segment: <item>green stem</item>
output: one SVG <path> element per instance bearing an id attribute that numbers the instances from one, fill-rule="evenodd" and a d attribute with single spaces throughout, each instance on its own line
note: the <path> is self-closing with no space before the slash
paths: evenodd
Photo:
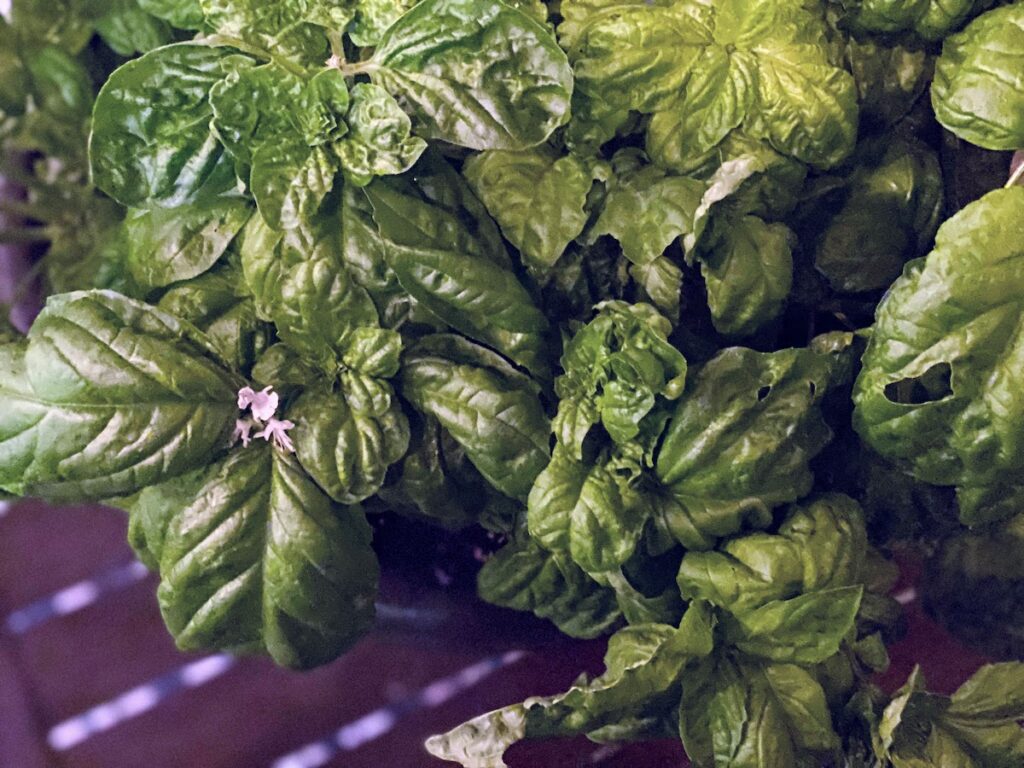
<path id="1" fill-rule="evenodd" d="M 379 67 L 368 60 L 351 64 L 342 64 L 341 71 L 348 77 L 352 77 L 361 74 L 369 74 Z"/>
<path id="2" fill-rule="evenodd" d="M 328 37 L 332 53 L 342 67 L 346 64 L 346 58 L 344 49 L 344 45 L 341 32 L 336 30 L 332 30 L 328 32 Z"/>
<path id="3" fill-rule="evenodd" d="M 1014 171 L 1005 185 L 1005 188 L 1009 188 L 1018 184 L 1024 176 L 1024 159 L 1022 159 L 1015 171 Z"/>

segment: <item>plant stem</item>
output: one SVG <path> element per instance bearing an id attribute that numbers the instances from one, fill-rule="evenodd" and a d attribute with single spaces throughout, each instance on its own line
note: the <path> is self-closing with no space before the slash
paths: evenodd
<path id="1" fill-rule="evenodd" d="M 1024 176 L 1024 160 L 1018 164 L 1018 165 L 1005 185 L 1005 188 L 1009 188 L 1018 184 Z"/>
<path id="2" fill-rule="evenodd" d="M 332 54 L 342 68 L 346 64 L 346 60 L 343 41 L 341 32 L 336 30 L 331 30 L 328 34 Z"/>

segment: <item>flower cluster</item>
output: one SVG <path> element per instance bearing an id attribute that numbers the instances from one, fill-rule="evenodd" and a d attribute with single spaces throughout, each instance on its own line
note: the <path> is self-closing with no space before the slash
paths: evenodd
<path id="1" fill-rule="evenodd" d="M 294 453 L 294 446 L 287 432 L 296 425 L 290 420 L 280 420 L 274 417 L 279 404 L 279 395 L 269 386 L 258 392 L 247 386 L 238 391 L 238 408 L 244 412 L 248 410 L 252 416 L 244 416 L 237 420 L 232 438 L 232 445 L 241 439 L 243 447 L 247 447 L 252 440 L 261 438 L 273 442 L 276 447 L 288 453 Z M 259 430 L 254 435 L 252 430 Z"/>

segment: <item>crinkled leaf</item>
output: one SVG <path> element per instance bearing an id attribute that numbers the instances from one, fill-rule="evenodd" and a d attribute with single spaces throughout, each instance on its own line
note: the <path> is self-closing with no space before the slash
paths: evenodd
<path id="1" fill-rule="evenodd" d="M 249 46 L 254 46 L 274 55 L 290 59 L 306 65 L 321 65 L 328 57 L 328 43 L 322 29 L 307 22 L 305 12 L 309 4 L 306 0 L 276 0 L 270 3 L 263 0 L 199 0 L 208 23 L 219 35 L 240 40 Z"/>
<path id="2" fill-rule="evenodd" d="M 1021 52 L 1024 45 L 1024 6 L 1016 3 L 987 12 L 974 21 L 962 32 L 947 39 L 936 65 L 932 93 L 932 102 L 938 121 L 959 137 L 979 146 L 995 150 L 1013 150 L 1024 147 L 1024 78 L 1021 73 Z"/>
<path id="3" fill-rule="evenodd" d="M 523 149 L 542 143 L 567 120 L 573 85 L 570 65 L 548 29 L 521 12 L 495 0 L 423 0 L 386 30 L 368 68 L 372 79 L 393 94 L 412 117 L 418 134 L 475 149 Z"/>
<path id="4" fill-rule="evenodd" d="M 588 217 L 586 208 L 587 198 L 594 181 L 594 166 L 572 155 L 560 157 L 546 147 L 525 151 L 491 151 L 469 158 L 464 167 L 464 174 L 471 187 L 500 225 L 504 235 L 519 251 L 526 267 L 543 279 L 563 254 L 570 243 L 582 233 Z"/>
<path id="5" fill-rule="evenodd" d="M 919 479 L 941 485 L 956 485 L 962 521 L 974 523 L 998 519 L 1018 511 L 1024 492 L 1021 476 L 1024 439 L 1020 392 L 1024 357 L 1020 298 L 1024 276 L 1024 189 L 1017 187 L 991 192 L 947 221 L 938 232 L 935 250 L 924 260 L 913 262 L 879 305 L 874 329 L 854 393 L 854 423 L 861 436 L 882 455 L 905 462 Z"/>
<path id="6" fill-rule="evenodd" d="M 330 392 L 311 389 L 302 394 L 288 410 L 287 417 L 297 425 L 292 433 L 298 459 L 302 466 L 324 491 L 336 501 L 347 504 L 357 503 L 376 493 L 383 483 L 388 468 L 405 454 L 409 444 L 409 429 L 407 420 L 395 397 L 387 409 L 380 412 L 357 410 L 347 399 L 344 392 Z"/>
<path id="7" fill-rule="evenodd" d="M 79 500 L 127 495 L 201 465 L 224 449 L 237 414 L 236 392 L 241 382 L 221 364 L 197 330 L 154 308 L 109 292 L 98 291 L 54 296 L 32 326 L 27 345 L 3 347 L 3 408 L 0 413 L 0 486 L 20 494 Z"/>
<path id="8" fill-rule="evenodd" d="M 234 68 L 248 64 L 249 59 L 227 48 L 217 48 L 199 43 L 180 43 L 158 49 L 127 63 L 113 73 L 97 97 L 90 144 L 93 180 L 96 186 L 126 206 L 161 205 L 172 207 L 192 201 L 221 161 L 223 149 L 210 129 L 211 107 L 208 99 L 211 88 Z"/>
<path id="9" fill-rule="evenodd" d="M 858 504 L 849 497 L 832 494 L 792 508 L 776 534 L 754 532 L 726 541 L 715 551 L 691 551 L 682 558 L 677 582 L 684 597 L 704 599 L 733 613 L 745 613 L 773 600 L 782 600 L 807 591 L 850 586 L 862 582 L 867 543 L 863 514 Z"/>
<path id="10" fill-rule="evenodd" d="M 666 340 L 672 328 L 667 320 L 648 305 L 609 302 L 599 306 L 599 315 L 578 332 L 566 346 L 562 359 L 563 374 L 556 382 L 556 392 L 560 398 L 559 409 L 553 425 L 557 440 L 571 456 L 582 461 L 584 440 L 594 425 L 601 423 L 615 443 L 624 444 L 634 440 L 641 434 L 643 421 L 660 402 L 676 399 L 682 392 L 687 372 L 686 359 Z"/>
<path id="11" fill-rule="evenodd" d="M 813 478 L 808 464 L 831 439 L 831 431 L 823 420 L 818 405 L 832 383 L 836 363 L 829 357 L 802 348 L 762 354 L 749 349 L 733 348 L 722 351 L 699 371 L 678 403 L 669 424 L 657 458 L 657 475 L 680 504 L 679 514 L 686 515 L 693 529 L 718 537 L 736 532 L 746 522 L 768 524 L 772 506 L 798 499 L 809 491 Z"/>
<path id="12" fill-rule="evenodd" d="M 351 95 L 352 101 L 346 120 L 349 132 L 333 147 L 340 160 L 346 179 L 359 186 L 365 186 L 376 176 L 401 174 L 413 166 L 427 146 L 425 141 L 410 135 L 411 123 L 408 116 L 402 112 L 394 98 L 386 90 L 374 85 L 363 83 L 354 86 Z"/>

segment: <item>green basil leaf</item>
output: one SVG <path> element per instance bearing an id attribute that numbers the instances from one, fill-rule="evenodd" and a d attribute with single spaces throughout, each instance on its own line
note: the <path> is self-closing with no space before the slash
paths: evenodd
<path id="1" fill-rule="evenodd" d="M 266 51 L 266 57 L 281 56 L 307 66 L 322 65 L 328 57 L 328 41 L 321 28 L 306 22 L 306 12 L 308 4 L 305 0 L 280 0 L 270 3 L 259 0 L 200 0 L 208 25 L 230 42 L 233 37 L 248 46 Z"/>
<path id="2" fill-rule="evenodd" d="M 288 418 L 296 423 L 293 435 L 298 460 L 320 487 L 336 501 L 349 504 L 357 503 L 376 493 L 383 484 L 388 468 L 404 456 L 409 444 L 409 430 L 408 423 L 395 398 L 387 409 L 380 413 L 356 410 L 342 392 L 336 393 L 308 390 L 287 411 Z"/>
<path id="3" fill-rule="evenodd" d="M 619 4 L 597 9 L 572 24 L 570 51 L 579 90 L 591 99 L 616 107 L 652 115 L 647 132 L 647 150 L 654 160 L 668 167 L 691 166 L 738 128 L 753 137 L 767 139 L 777 150 L 818 167 L 836 166 L 854 147 L 857 124 L 856 91 L 850 75 L 830 62 L 823 17 L 812 7 L 772 0 L 730 0 L 723 3 Z"/>
<path id="4" fill-rule="evenodd" d="M 105 14 L 95 22 L 96 31 L 113 51 L 123 56 L 130 56 L 137 53 L 144 53 L 174 41 L 173 35 L 169 27 L 162 21 L 149 14 L 139 7 L 137 0 L 114 0 Z"/>
<path id="5" fill-rule="evenodd" d="M 197 330 L 151 307 L 109 292 L 97 291 L 54 296 L 32 326 L 26 346 L 3 347 L 5 407 L 0 415 L 1 458 L 0 486 L 21 494 L 80 500 L 127 495 L 206 463 L 225 448 L 237 415 L 236 392 L 242 383 L 224 368 Z"/>
<path id="6" fill-rule="evenodd" d="M 521 12 L 495 0 L 423 0 L 386 30 L 367 68 L 372 80 L 393 94 L 412 117 L 418 134 L 475 149 L 524 149 L 542 143 L 568 119 L 573 73 L 565 56 L 547 29 Z"/>
<path id="7" fill-rule="evenodd" d="M 257 309 L 263 317 L 274 322 L 282 340 L 331 377 L 335 375 L 344 355 L 358 338 L 352 334 L 360 327 L 376 328 L 379 324 L 376 309 L 370 297 L 338 263 L 340 233 L 332 216 L 322 215 L 304 221 L 302 227 L 282 233 L 271 230 L 263 221 L 254 219 L 247 228 L 241 247 L 241 260 L 246 280 L 255 297 Z"/>
<path id="8" fill-rule="evenodd" d="M 577 638 L 593 638 L 604 634 L 621 620 L 621 614 L 613 592 L 594 581 L 566 555 L 548 551 L 526 536 L 502 548 L 485 563 L 478 576 L 478 592 L 483 599 L 500 606 L 533 613 L 552 622 L 564 633 Z"/>
<path id="9" fill-rule="evenodd" d="M 694 232 L 694 216 L 705 191 L 705 184 L 697 179 L 670 176 L 656 166 L 648 165 L 616 176 L 615 182 L 609 192 L 600 215 L 590 233 L 591 237 L 610 235 L 619 242 L 626 257 L 635 265 L 648 265 L 660 256 L 677 238 Z"/>
<path id="10" fill-rule="evenodd" d="M 436 757 L 457 762 L 465 768 L 508 768 L 502 757 L 510 746 L 523 739 L 604 731 L 625 720 L 632 721 L 650 700 L 671 699 L 676 681 L 684 666 L 711 653 L 713 640 L 711 618 L 704 606 L 693 605 L 678 626 L 650 624 L 626 627 L 611 638 L 605 660 L 607 671 L 591 682 L 584 680 L 563 694 L 533 699 L 479 716 L 444 734 L 432 737 L 426 743 L 427 750 Z"/>
<path id="11" fill-rule="evenodd" d="M 618 475 L 620 461 L 603 459 L 588 463 L 578 461 L 559 446 L 547 466 L 536 479 L 528 498 L 528 520 L 530 535 L 548 550 L 570 553 L 573 560 L 589 574 L 594 575 L 618 570 L 634 552 L 648 514 L 648 509 L 642 496 Z"/>
<path id="12" fill-rule="evenodd" d="M 464 174 L 471 187 L 501 227 L 503 234 L 520 252 L 524 265 L 543 280 L 572 241 L 582 233 L 588 218 L 586 202 L 594 181 L 594 166 L 571 155 L 559 158 L 554 152 L 544 148 L 520 152 L 490 151 L 469 158 L 464 167 Z"/>
<path id="13" fill-rule="evenodd" d="M 773 600 L 782 600 L 807 591 L 850 586 L 862 583 L 867 546 L 867 537 L 862 510 L 850 497 L 833 494 L 816 499 L 806 506 L 794 506 L 776 534 L 754 532 L 726 541 L 715 551 L 692 551 L 683 556 L 677 580 L 682 594 L 687 599 L 701 598 L 738 615 L 753 610 Z"/>
<path id="14" fill-rule="evenodd" d="M 738 531 L 746 522 L 765 526 L 771 519 L 770 510 L 777 504 L 794 501 L 809 492 L 813 478 L 808 464 L 829 442 L 832 433 L 822 418 L 819 405 L 834 377 L 836 364 L 830 357 L 800 348 L 765 354 L 735 347 L 721 352 L 700 370 L 675 408 L 658 455 L 656 468 L 659 480 L 668 486 L 695 530 L 720 537 Z"/>
<path id="15" fill-rule="evenodd" d="M 598 306 L 598 316 L 578 332 L 566 346 L 562 359 L 563 375 L 557 379 L 555 387 L 560 403 L 553 427 L 559 443 L 573 457 L 582 461 L 584 441 L 594 425 L 600 423 L 615 443 L 621 445 L 633 442 L 641 435 L 645 419 L 666 401 L 677 399 L 682 392 L 687 372 L 686 359 L 666 340 L 672 328 L 668 321 L 649 305 L 609 302 Z"/>
<path id="16" fill-rule="evenodd" d="M 17 33 L 13 30 L 5 18 L 0 17 L 0 111 L 5 116 L 21 116 L 26 108 L 26 101 L 29 90 L 29 81 L 28 72 L 18 47 Z"/>
<path id="17" fill-rule="evenodd" d="M 158 548 L 161 579 L 158 595 L 163 617 L 181 649 L 263 650 L 282 666 L 308 668 L 332 661 L 367 631 L 372 624 L 378 567 L 370 545 L 371 531 L 359 508 L 336 507 L 319 491 L 295 460 L 261 442 L 248 448 L 236 450 L 204 472 L 188 487 L 156 488 L 146 492 L 133 515 L 146 514 L 145 507 L 153 498 L 161 506 L 163 537 Z"/>
<path id="18" fill-rule="evenodd" d="M 714 665 L 703 669 L 704 683 L 694 696 L 685 687 L 681 713 L 681 731 L 689 753 L 696 759 L 712 764 L 740 768 L 758 768 L 769 765 L 784 765 L 796 768 L 815 768 L 823 763 L 824 753 L 838 747 L 838 738 L 832 727 L 829 711 L 821 685 L 807 672 L 793 665 L 763 665 L 721 659 Z"/>
<path id="19" fill-rule="evenodd" d="M 158 205 L 172 207 L 192 201 L 220 163 L 223 149 L 210 130 L 211 107 L 209 101 L 210 89 L 234 68 L 248 63 L 248 59 L 229 49 L 212 47 L 198 43 L 179 43 L 155 50 L 124 65 L 113 73 L 97 96 L 90 145 L 93 180 L 96 186 L 126 206 Z"/>
<path id="20" fill-rule="evenodd" d="M 926 40 L 933 41 L 940 40 L 963 25 L 966 21 L 992 4 L 992 0 L 917 0 L 908 3 L 901 0 L 839 0 L 848 12 L 847 23 L 857 31 L 889 33 L 912 31 Z"/>
<path id="21" fill-rule="evenodd" d="M 333 146 L 340 160 L 347 180 L 359 186 L 365 186 L 376 176 L 403 174 L 412 167 L 426 148 L 426 142 L 411 135 L 411 121 L 388 92 L 375 85 L 360 83 L 351 90 L 352 103 L 346 118 L 348 131 L 344 138 Z"/>
<path id="22" fill-rule="evenodd" d="M 144 288 L 156 288 L 196 277 L 210 269 L 221 258 L 252 214 L 251 206 L 242 198 L 211 198 L 204 196 L 196 202 L 173 208 L 137 209 L 129 212 L 125 225 L 129 244 L 127 266 L 136 282 Z"/>
<path id="23" fill-rule="evenodd" d="M 774 661 L 806 665 L 820 663 L 837 652 L 842 641 L 853 626 L 864 588 L 859 585 L 814 591 L 786 600 L 775 600 L 751 611 L 734 615 L 735 620 L 727 623 L 727 634 L 734 645 L 742 652 Z"/>
<path id="24" fill-rule="evenodd" d="M 354 20 L 348 28 L 348 35 L 355 45 L 362 47 L 375 47 L 379 45 L 387 29 L 411 8 L 417 4 L 420 0 L 358 0 L 353 4 L 358 6 L 354 16 Z"/>
<path id="25" fill-rule="evenodd" d="M 200 29 L 204 21 L 204 14 L 200 0 L 136 0 L 141 9 L 150 14 L 166 21 L 176 28 L 194 30 Z"/>
<path id="26" fill-rule="evenodd" d="M 941 485 L 956 485 L 962 520 L 971 524 L 999 519 L 1017 512 L 1024 490 L 1021 475 L 1024 439 L 1019 401 L 1021 361 L 1019 288 L 1024 278 L 1024 189 L 1017 187 L 991 192 L 947 221 L 938 232 L 935 250 L 924 260 L 911 263 L 878 307 L 875 327 L 854 392 L 854 425 L 865 440 L 883 456 L 904 461 L 918 479 Z"/>
<path id="27" fill-rule="evenodd" d="M 844 196 L 838 205 L 831 195 L 826 195 L 820 205 L 811 207 L 809 215 L 825 225 L 816 234 L 815 266 L 837 291 L 852 293 L 886 289 L 899 275 L 907 260 L 923 255 L 931 246 L 944 209 L 942 173 L 936 155 L 919 141 L 887 140 L 884 144 L 866 145 L 863 160 L 848 178 Z"/>
<path id="28" fill-rule="evenodd" d="M 701 259 L 701 271 L 704 276 L 713 323 L 718 331 L 728 336 L 747 336 L 753 334 L 780 314 L 790 293 L 793 279 L 792 247 L 796 241 L 795 235 L 783 224 L 768 224 L 756 216 L 720 218 L 721 225 L 713 228 L 714 236 L 704 244 Z"/>
<path id="29" fill-rule="evenodd" d="M 243 281 L 241 272 L 234 265 L 214 270 L 174 286 L 161 297 L 158 308 L 190 323 L 203 331 L 211 345 L 222 359 L 230 363 L 235 370 L 249 371 L 266 344 L 267 326 L 258 320 L 252 299 L 240 294 L 239 287 Z"/>
<path id="30" fill-rule="evenodd" d="M 266 222 L 275 229 L 297 229 L 314 216 L 333 187 L 338 169 L 337 160 L 323 147 L 308 147 L 301 143 L 286 141 L 280 144 L 269 142 L 261 146 L 254 155 L 251 179 L 252 192 L 260 212 Z"/>
<path id="31" fill-rule="evenodd" d="M 550 426 L 535 386 L 524 383 L 521 376 L 473 361 L 473 346 L 458 337 L 430 337 L 410 349 L 403 362 L 401 377 L 402 395 L 420 410 L 430 414 L 464 447 L 470 460 L 495 488 L 510 497 L 525 500 L 536 477 L 548 463 Z"/>
<path id="32" fill-rule="evenodd" d="M 932 103 L 939 123 L 961 138 L 979 146 L 995 150 L 1013 150 L 1024 147 L 1024 99 L 1018 86 L 1020 39 L 1019 29 L 1024 22 L 1024 9 L 1016 3 L 987 12 L 974 21 L 962 32 L 947 39 L 936 65 L 932 93 Z"/>
<path id="33" fill-rule="evenodd" d="M 103 13 L 107 3 L 84 2 L 76 0 L 13 0 L 9 3 L 11 24 L 18 30 L 23 41 L 32 45 L 52 45 L 63 50 L 73 56 L 79 54 L 93 36 L 93 24 Z"/>
<path id="34" fill-rule="evenodd" d="M 420 197 L 415 190 L 395 184 L 376 182 L 365 189 L 373 208 L 374 218 L 384 243 L 386 260 L 404 289 L 426 308 L 457 330 L 493 347 L 529 370 L 542 375 L 548 369 L 545 358 L 547 321 L 513 273 L 490 259 L 488 243 L 480 238 L 462 221 L 433 203 Z"/>

